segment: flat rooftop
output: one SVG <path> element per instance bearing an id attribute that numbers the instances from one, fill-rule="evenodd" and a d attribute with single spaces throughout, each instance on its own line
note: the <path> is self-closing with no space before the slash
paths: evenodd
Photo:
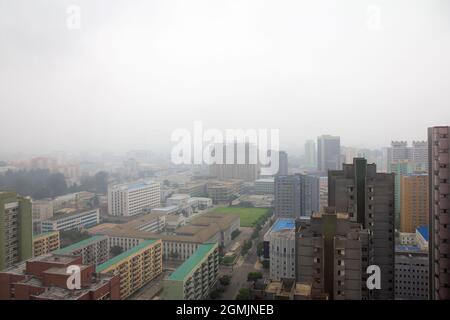
<path id="1" fill-rule="evenodd" d="M 168 280 L 177 281 L 183 281 L 202 260 L 218 245 L 215 243 L 209 243 L 200 245 L 196 251 L 181 265 L 168 277 Z"/>
<path id="2" fill-rule="evenodd" d="M 285 218 L 279 218 L 281 219 L 277 219 L 271 229 L 271 232 L 278 232 L 282 230 L 288 229 L 290 230 L 295 229 L 295 219 Z"/>
<path id="3" fill-rule="evenodd" d="M 90 209 L 76 210 L 72 212 L 62 213 L 63 214 L 54 213 L 56 214 L 52 217 L 43 221 L 55 221 L 68 217 L 74 217 L 80 215 L 91 214 L 95 212 L 95 211 L 99 211 L 99 208 L 93 208 L 95 209 Z"/>
<path id="4" fill-rule="evenodd" d="M 33 240 L 36 240 L 47 237 L 51 235 L 59 234 L 59 231 L 49 231 L 51 232 L 40 233 L 42 234 L 33 235 Z"/>
<path id="5" fill-rule="evenodd" d="M 137 246 L 133 247 L 133 248 L 122 253 L 98 266 L 97 265 L 96 272 L 99 273 L 103 271 L 125 259 L 152 244 L 156 242 L 156 240 L 146 240 Z"/>
<path id="6" fill-rule="evenodd" d="M 102 235 L 97 235 L 73 244 L 69 246 L 54 251 L 55 254 L 69 254 L 74 251 L 92 244 L 103 239 L 107 239 L 107 237 Z"/>

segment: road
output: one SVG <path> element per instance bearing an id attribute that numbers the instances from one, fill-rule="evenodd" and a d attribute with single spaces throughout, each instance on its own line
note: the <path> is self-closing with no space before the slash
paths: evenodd
<path id="1" fill-rule="evenodd" d="M 256 250 L 257 248 L 257 243 L 263 241 L 264 234 L 265 234 L 270 226 L 267 222 L 260 232 L 257 241 L 253 241 L 253 244 L 247 255 L 244 257 L 240 256 L 237 262 L 233 267 L 229 267 L 221 266 L 221 275 L 227 274 L 231 276 L 231 280 L 230 285 L 227 286 L 225 291 L 222 295 L 220 299 L 223 300 L 234 300 L 242 287 L 249 287 L 250 284 L 247 280 L 247 276 L 249 272 L 258 271 L 263 273 L 263 276 L 267 274 L 267 271 L 263 269 L 261 264 L 258 259 Z"/>

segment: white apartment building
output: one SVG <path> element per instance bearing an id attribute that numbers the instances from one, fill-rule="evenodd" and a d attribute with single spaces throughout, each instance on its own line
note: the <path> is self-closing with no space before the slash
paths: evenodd
<path id="1" fill-rule="evenodd" d="M 110 215 L 121 216 L 131 216 L 142 213 L 146 210 L 152 209 L 160 206 L 160 183 L 149 181 L 144 181 L 142 182 L 138 182 L 126 184 L 113 185 L 108 188 L 108 211 Z"/>
<path id="2" fill-rule="evenodd" d="M 87 228 L 99 223 L 100 219 L 99 209 L 93 209 L 91 210 L 87 210 L 70 213 L 56 215 L 51 218 L 47 220 L 42 221 L 41 225 L 42 233 L 53 231 L 63 230 L 63 231 L 67 230 Z"/>

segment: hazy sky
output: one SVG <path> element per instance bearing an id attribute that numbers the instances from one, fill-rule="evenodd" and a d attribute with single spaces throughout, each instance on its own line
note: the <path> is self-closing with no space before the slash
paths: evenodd
<path id="1" fill-rule="evenodd" d="M 202 121 L 206 128 L 280 128 L 282 148 L 301 148 L 305 139 L 314 139 L 321 134 L 341 135 L 342 145 L 377 147 L 387 145 L 393 139 L 426 139 L 426 126 L 450 124 L 450 0 L 388 0 L 384 1 L 346 0 L 187 0 L 183 1 L 161 0 L 82 0 L 0 0 L 0 152 L 45 152 L 53 150 L 123 150 L 141 148 L 171 148 L 170 135 L 177 128 L 191 129 L 195 120 Z M 69 5 L 77 5 L 81 10 L 80 29 L 68 29 Z"/>

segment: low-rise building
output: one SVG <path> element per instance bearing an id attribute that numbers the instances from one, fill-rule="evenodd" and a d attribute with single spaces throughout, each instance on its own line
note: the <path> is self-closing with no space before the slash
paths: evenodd
<path id="1" fill-rule="evenodd" d="M 207 194 L 206 189 L 207 181 L 205 180 L 199 180 L 197 181 L 192 181 L 186 182 L 183 186 L 179 188 L 178 192 L 184 194 L 188 194 L 192 197 L 202 197 L 206 195 Z"/>
<path id="2" fill-rule="evenodd" d="M 99 209 L 92 209 L 90 210 L 85 210 L 77 211 L 54 215 L 52 218 L 42 221 L 42 233 L 53 231 L 64 231 L 68 230 L 88 228 L 100 222 Z"/>
<path id="3" fill-rule="evenodd" d="M 204 197 L 192 197 L 192 200 L 197 201 L 198 205 L 198 207 L 200 210 L 204 210 L 211 207 L 213 204 L 212 199 Z"/>
<path id="4" fill-rule="evenodd" d="M 60 247 L 60 238 L 59 231 L 53 231 L 33 236 L 33 258 L 41 255 L 46 254 L 59 249 Z"/>
<path id="5" fill-rule="evenodd" d="M 50 253 L 51 254 L 42 255 L 25 261 L 0 272 L 0 300 L 119 300 L 119 277 L 108 275 L 99 275 L 95 274 L 95 265 L 83 265 L 81 257 L 61 255 Z M 80 271 L 81 289 L 72 290 L 67 287 L 67 281 L 71 274 L 68 270 L 69 266 L 74 266 L 78 267 Z"/>
<path id="6" fill-rule="evenodd" d="M 219 252 L 217 243 L 201 244 L 196 251 L 179 267 L 168 277 L 163 280 L 163 298 L 170 300 L 199 300 L 208 298 L 211 290 L 214 286 L 217 280 L 219 264 Z"/>
<path id="7" fill-rule="evenodd" d="M 151 281 L 162 273 L 162 244 L 161 240 L 147 240 L 133 248 L 107 261 L 96 268 L 96 272 L 103 274 L 111 274 L 119 277 L 120 281 L 120 299 L 125 299 Z"/>
<path id="8" fill-rule="evenodd" d="M 188 225 L 184 225 L 169 233 L 160 233 L 150 232 L 139 229 L 139 223 L 134 220 L 124 224 L 119 224 L 109 228 L 102 228 L 90 233 L 93 234 L 100 234 L 108 236 L 110 242 L 110 246 L 119 246 L 124 250 L 128 250 L 146 240 L 153 239 L 161 239 L 163 243 L 163 258 L 170 260 L 184 260 L 193 254 L 200 244 L 216 242 L 225 247 L 229 245 L 231 241 L 231 234 L 240 227 L 240 220 L 239 215 L 231 214 L 213 214 L 202 214 L 201 216 L 193 218 Z"/>
<path id="9" fill-rule="evenodd" d="M 305 283 L 299 283 L 295 281 L 295 279 L 288 278 L 288 279 L 273 280 L 268 283 L 264 291 L 264 299 L 269 300 L 312 300 L 312 288 L 311 284 Z"/>
<path id="10" fill-rule="evenodd" d="M 223 203 L 227 203 L 233 200 L 239 196 L 242 192 L 243 184 L 243 180 L 236 180 L 218 181 L 212 180 L 207 183 L 207 193 L 209 198 L 211 198 L 214 204 Z"/>
<path id="11" fill-rule="evenodd" d="M 94 236 L 58 250 L 54 253 L 65 255 L 82 256 L 82 264 L 90 264 L 97 265 L 103 263 L 109 259 L 110 249 L 108 238 L 105 236 Z"/>

